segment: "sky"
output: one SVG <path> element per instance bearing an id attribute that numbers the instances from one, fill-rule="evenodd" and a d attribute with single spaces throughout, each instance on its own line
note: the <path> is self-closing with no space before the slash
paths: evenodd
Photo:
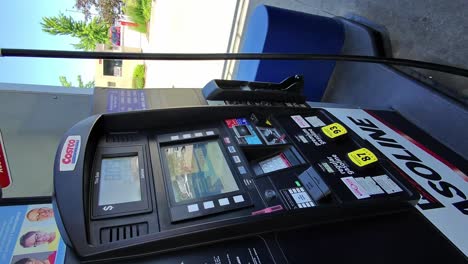
<path id="1" fill-rule="evenodd" d="M 54 36 L 42 31 L 40 23 L 43 16 L 56 16 L 61 12 L 76 19 L 81 19 L 84 17 L 78 12 L 74 11 L 73 7 L 76 0 L 7 0 L 2 2 L 2 6 L 0 10 L 2 21 L 0 24 L 0 48 L 62 50 L 75 50 L 71 43 L 78 43 L 77 39 L 66 36 Z M 61 59 L 26 58 L 6 57 L 0 57 L 0 82 L 7 83 L 15 83 L 49 85 L 56 85 L 60 87 L 59 76 L 64 75 L 73 85 L 77 85 L 76 79 L 78 75 L 82 75 L 82 78 L 85 83 L 94 79 L 95 67 L 95 60 Z"/>

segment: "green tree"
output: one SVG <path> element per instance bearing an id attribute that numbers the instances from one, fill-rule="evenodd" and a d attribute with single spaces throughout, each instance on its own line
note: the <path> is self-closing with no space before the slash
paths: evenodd
<path id="1" fill-rule="evenodd" d="M 110 24 L 114 24 L 115 20 L 119 19 L 119 14 L 122 13 L 122 8 L 124 4 L 124 0 L 75 0 L 75 7 L 82 12 L 85 16 L 85 20 L 89 20 L 92 16 L 92 11 L 97 13 L 106 23 Z"/>
<path id="2" fill-rule="evenodd" d="M 62 85 L 62 86 L 67 87 L 67 88 L 72 86 L 73 85 L 69 82 L 67 80 L 65 76 L 59 76 L 59 80 Z"/>
<path id="3" fill-rule="evenodd" d="M 109 43 L 108 33 L 109 27 L 106 23 L 95 17 L 88 22 L 82 21 L 76 21 L 70 16 L 66 16 L 61 13 L 57 16 L 53 17 L 43 17 L 41 24 L 43 31 L 52 35 L 69 35 L 79 39 L 79 43 L 73 45 L 75 48 L 88 51 L 92 51 L 96 49 L 96 44 L 105 44 Z"/>
<path id="4" fill-rule="evenodd" d="M 79 75 L 77 76 L 78 86 L 80 88 L 93 88 L 95 87 L 95 83 L 94 81 L 90 81 L 85 84 L 83 83 L 81 75 Z M 59 80 L 62 85 L 63 86 L 68 88 L 73 86 L 73 84 L 67 80 L 68 79 L 64 76 L 59 76 Z"/>

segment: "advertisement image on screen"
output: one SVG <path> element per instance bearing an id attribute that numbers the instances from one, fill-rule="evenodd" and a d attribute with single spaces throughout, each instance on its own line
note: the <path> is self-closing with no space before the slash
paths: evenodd
<path id="1" fill-rule="evenodd" d="M 239 190 L 238 186 L 217 141 L 206 142 L 169 147 L 164 149 L 164 153 L 167 163 L 169 175 L 168 179 L 174 195 L 175 202 L 178 203 L 200 198 L 231 192 Z"/>
<path id="2" fill-rule="evenodd" d="M 98 205 L 116 204 L 141 201 L 141 190 L 139 172 L 138 156 L 133 156 L 131 157 L 105 158 L 102 159 L 101 168 L 101 172 L 99 188 L 99 192 Z"/>

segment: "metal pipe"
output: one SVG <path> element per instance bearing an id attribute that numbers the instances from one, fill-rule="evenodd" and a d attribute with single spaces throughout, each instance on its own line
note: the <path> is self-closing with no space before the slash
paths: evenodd
<path id="1" fill-rule="evenodd" d="M 175 53 L 128 53 L 106 52 L 67 51 L 49 50 L 14 49 L 0 49 L 0 56 L 7 57 L 26 57 L 49 58 L 63 58 L 68 59 L 72 58 L 83 59 L 111 59 L 134 60 L 161 60 L 172 61 L 183 60 L 187 61 L 198 60 L 319 60 L 346 61 L 387 64 L 392 65 L 405 66 L 433 70 L 468 77 L 468 70 L 452 66 L 415 60 L 392 58 L 367 56 L 324 54 L 308 54 L 310 53 L 298 54 L 270 53 Z"/>

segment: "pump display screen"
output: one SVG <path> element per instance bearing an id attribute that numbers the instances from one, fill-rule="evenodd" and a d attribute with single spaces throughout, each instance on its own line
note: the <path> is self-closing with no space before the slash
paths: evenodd
<path id="1" fill-rule="evenodd" d="M 291 167 L 291 163 L 288 160 L 284 153 L 280 154 L 265 160 L 259 162 L 259 164 L 261 168 L 264 173 L 267 173 L 287 168 Z"/>
<path id="2" fill-rule="evenodd" d="M 102 158 L 100 177 L 98 205 L 116 204 L 140 201 L 142 200 L 139 172 L 138 156 L 133 156 L 129 157 Z"/>
<path id="3" fill-rule="evenodd" d="M 240 190 L 217 141 L 199 142 L 198 143 L 166 147 L 163 151 L 168 170 L 168 181 L 174 195 L 175 202 L 179 203 L 220 194 L 231 192 Z"/>

